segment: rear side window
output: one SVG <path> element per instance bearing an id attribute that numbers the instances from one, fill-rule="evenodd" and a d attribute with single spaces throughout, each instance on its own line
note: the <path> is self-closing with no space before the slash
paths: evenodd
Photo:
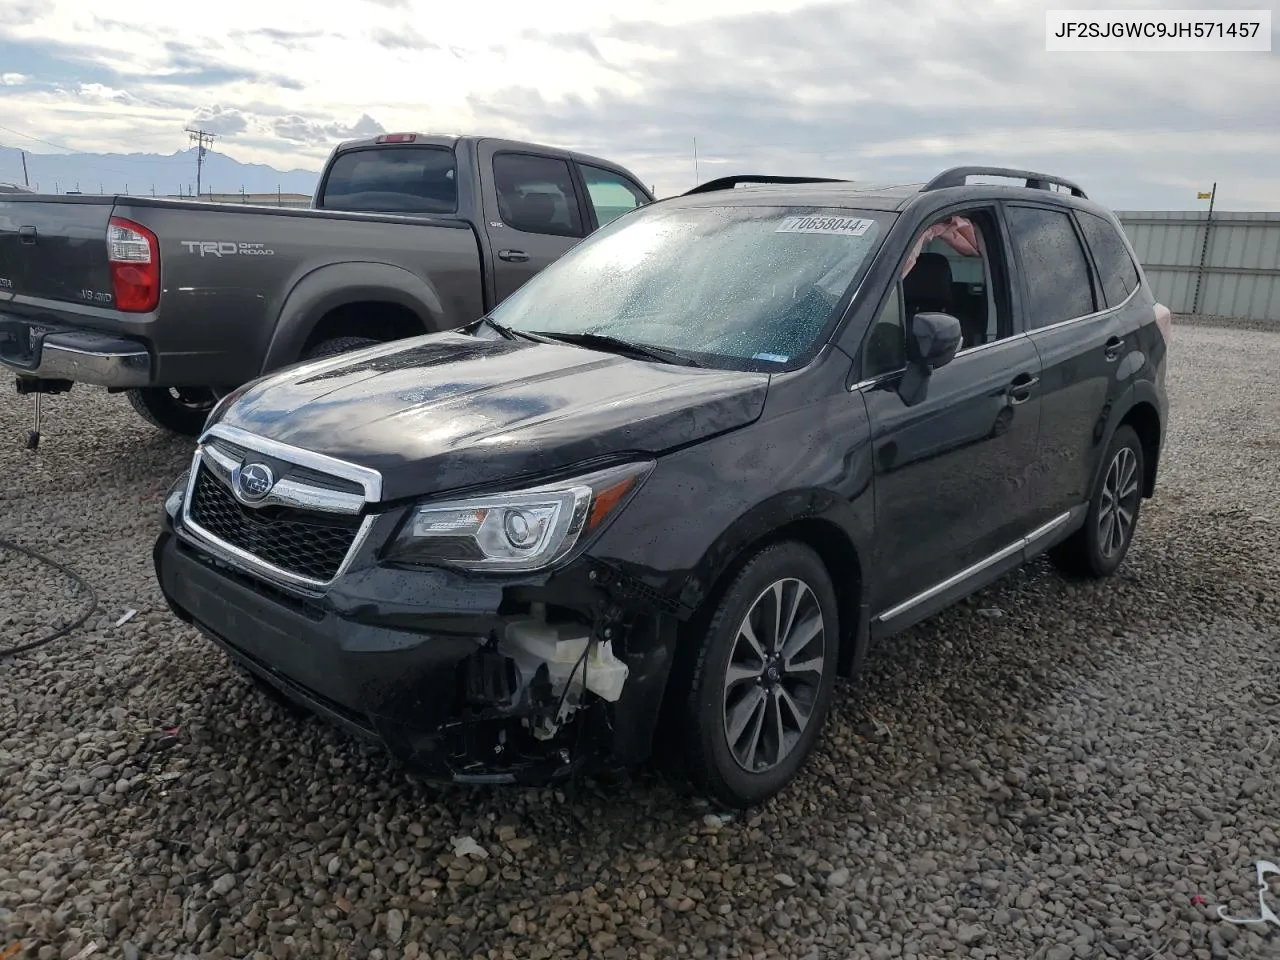
<path id="1" fill-rule="evenodd" d="M 582 221 L 569 165 L 566 161 L 549 157 L 526 154 L 502 153 L 493 158 L 493 171 L 500 215 L 505 224 L 523 232 L 573 237 L 583 237 Z"/>
<path id="2" fill-rule="evenodd" d="M 1139 284 L 1139 275 L 1124 241 L 1115 225 L 1099 216 L 1079 210 L 1077 216 L 1087 242 L 1092 252 L 1106 299 L 1109 306 L 1116 306 L 1125 300 Z"/>
<path id="3" fill-rule="evenodd" d="M 1090 314 L 1096 310 L 1090 273 L 1085 255 L 1067 212 L 1037 207 L 1012 206 L 1007 208 L 1007 217 L 1013 246 L 1023 273 L 1028 294 L 1026 322 L 1028 329 L 1037 329 Z"/>
<path id="4" fill-rule="evenodd" d="M 451 149 L 443 147 L 404 147 L 396 146 L 358 149 L 339 155 L 329 172 L 319 206 L 326 209 L 394 213 L 455 213 L 457 206 L 457 177 L 455 156 Z"/>

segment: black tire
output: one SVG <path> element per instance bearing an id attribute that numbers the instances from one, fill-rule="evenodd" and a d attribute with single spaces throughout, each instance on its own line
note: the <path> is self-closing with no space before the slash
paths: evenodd
<path id="1" fill-rule="evenodd" d="M 1129 425 L 1121 425 L 1116 431 L 1102 461 L 1102 467 L 1091 495 L 1084 526 L 1048 552 L 1050 559 L 1059 570 L 1070 576 L 1091 579 L 1101 579 L 1109 576 L 1117 569 L 1127 553 L 1138 525 L 1145 473 L 1144 451 L 1137 433 Z M 1116 516 L 1109 506 L 1115 498 L 1113 482 L 1124 482 L 1124 488 L 1120 492 L 1120 506 L 1132 517 L 1122 531 L 1105 522 L 1108 515 Z"/>
<path id="2" fill-rule="evenodd" d="M 383 342 L 370 338 L 355 336 L 344 336 L 321 341 L 311 346 L 305 351 L 302 359 L 309 361 L 337 355 L 377 344 Z"/>
<path id="3" fill-rule="evenodd" d="M 684 722 L 686 773 L 697 789 L 728 807 L 744 808 L 761 803 L 784 788 L 795 777 L 809 755 L 823 725 L 831 701 L 838 657 L 839 629 L 836 596 L 824 564 L 810 548 L 794 541 L 765 547 L 747 562 L 715 605 L 687 676 L 681 702 Z M 803 596 L 793 621 L 802 628 L 821 617 L 821 636 L 792 650 L 792 664 L 821 663 L 821 674 L 814 679 L 810 670 L 769 676 L 767 658 L 761 661 L 761 679 L 739 679 L 728 688 L 730 664 L 744 678 L 754 667 L 754 648 L 740 629 L 750 614 L 759 625 L 760 639 L 767 648 L 770 611 L 776 609 L 773 588 L 780 582 L 803 584 L 809 593 L 801 595 L 798 587 L 784 587 L 782 609 L 790 610 L 795 594 Z M 808 720 L 796 730 L 789 750 L 779 760 L 776 735 L 765 736 L 765 724 L 776 731 L 789 715 L 795 727 L 799 716 L 791 704 L 809 708 Z M 751 716 L 735 746 L 730 746 L 729 714 Z M 802 677 L 812 681 L 811 689 L 800 684 Z M 739 758 L 744 756 L 751 762 L 752 770 Z M 756 734 L 757 712 L 761 729 Z M 752 737 L 759 751 L 751 750 Z"/>
<path id="4" fill-rule="evenodd" d="M 210 387 L 153 387 L 127 390 L 129 402 L 137 413 L 154 426 L 182 436 L 195 437 L 201 433 L 208 417 L 221 395 Z"/>

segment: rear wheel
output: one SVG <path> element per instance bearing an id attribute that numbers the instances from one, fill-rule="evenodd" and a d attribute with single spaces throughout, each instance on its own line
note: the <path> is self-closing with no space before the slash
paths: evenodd
<path id="1" fill-rule="evenodd" d="M 810 548 L 789 541 L 763 549 L 744 566 L 716 606 L 691 673 L 684 702 L 688 775 L 698 788 L 727 806 L 742 808 L 762 802 L 788 785 L 807 759 L 825 720 L 835 680 L 839 632 L 835 594 L 823 562 Z"/>
<path id="2" fill-rule="evenodd" d="M 1127 423 L 1117 429 L 1104 458 L 1104 468 L 1095 484 L 1084 526 L 1049 552 L 1051 561 L 1067 575 L 1090 578 L 1102 578 L 1111 575 L 1118 567 L 1127 553 L 1136 530 L 1141 505 L 1145 463 L 1143 448 L 1137 433 Z"/>
<path id="3" fill-rule="evenodd" d="M 207 387 L 151 387 L 127 390 L 127 395 L 130 403 L 137 413 L 154 426 L 183 436 L 194 437 L 200 434 L 209 415 L 221 395 L 214 389 Z"/>

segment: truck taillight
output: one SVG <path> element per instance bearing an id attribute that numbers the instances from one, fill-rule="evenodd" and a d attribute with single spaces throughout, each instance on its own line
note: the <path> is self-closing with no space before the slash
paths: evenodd
<path id="1" fill-rule="evenodd" d="M 154 233 L 138 223 L 119 217 L 112 217 L 109 222 L 107 237 L 108 256 L 116 310 L 128 312 L 149 312 L 157 306 L 160 294 L 160 261 L 158 241 Z"/>
<path id="2" fill-rule="evenodd" d="M 410 133 L 397 133 L 395 134 L 388 134 L 377 137 L 375 142 L 378 144 L 410 143 L 416 141 L 416 134 Z"/>

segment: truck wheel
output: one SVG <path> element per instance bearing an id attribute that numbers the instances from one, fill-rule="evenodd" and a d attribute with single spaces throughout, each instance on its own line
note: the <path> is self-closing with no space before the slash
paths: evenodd
<path id="1" fill-rule="evenodd" d="M 200 435 L 209 414 L 218 401 L 218 395 L 213 389 L 206 387 L 154 387 L 127 390 L 128 400 L 137 413 L 154 426 L 183 436 L 194 437 Z"/>
<path id="2" fill-rule="evenodd" d="M 383 341 L 364 337 L 352 336 L 344 336 L 321 341 L 304 351 L 303 359 L 308 361 L 332 356 L 379 344 Z"/>

